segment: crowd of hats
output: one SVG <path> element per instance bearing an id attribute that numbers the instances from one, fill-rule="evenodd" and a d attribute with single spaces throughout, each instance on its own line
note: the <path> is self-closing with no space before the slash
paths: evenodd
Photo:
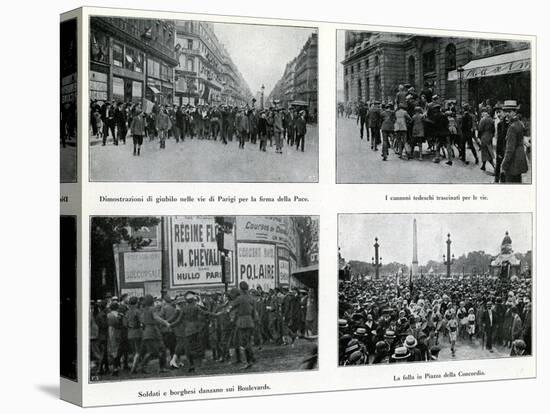
<path id="1" fill-rule="evenodd" d="M 430 338 L 444 332 L 450 318 L 459 318 L 459 312 L 478 314 L 486 309 L 495 305 L 502 306 L 511 313 L 515 312 L 521 315 L 524 323 L 530 325 L 532 285 L 531 279 L 519 278 L 506 279 L 483 276 L 473 276 L 461 279 L 446 279 L 438 277 L 427 276 L 414 279 L 412 285 L 408 279 L 398 284 L 395 279 L 339 281 L 339 318 L 338 322 L 340 357 L 340 365 L 349 365 L 365 363 L 384 355 L 389 362 L 395 362 L 401 359 L 412 360 L 412 349 L 424 347 L 425 355 L 422 360 L 437 359 L 441 349 L 440 344 L 436 346 L 429 346 Z M 476 323 L 481 323 L 481 318 L 476 318 Z"/>

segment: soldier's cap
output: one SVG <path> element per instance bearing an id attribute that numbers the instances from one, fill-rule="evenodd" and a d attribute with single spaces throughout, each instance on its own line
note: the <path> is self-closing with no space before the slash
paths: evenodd
<path id="1" fill-rule="evenodd" d="M 186 299 L 188 299 L 192 297 L 194 298 L 196 297 L 196 293 L 193 291 L 186 291 L 183 296 Z"/>
<path id="2" fill-rule="evenodd" d="M 239 284 L 239 288 L 243 291 L 248 291 L 249 287 L 246 281 L 241 281 Z"/>

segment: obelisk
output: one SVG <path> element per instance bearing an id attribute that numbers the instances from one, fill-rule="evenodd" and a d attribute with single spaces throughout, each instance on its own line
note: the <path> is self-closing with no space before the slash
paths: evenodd
<path id="1" fill-rule="evenodd" d="M 412 274 L 417 276 L 418 272 L 418 261 L 417 240 L 417 226 L 416 219 L 414 219 L 413 222 L 413 248 L 412 269 Z"/>

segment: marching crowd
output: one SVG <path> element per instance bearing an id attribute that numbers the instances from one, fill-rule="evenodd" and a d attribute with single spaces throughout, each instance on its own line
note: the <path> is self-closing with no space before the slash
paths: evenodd
<path id="1" fill-rule="evenodd" d="M 126 144 L 126 138 L 131 136 L 133 140 L 133 156 L 140 156 L 144 139 L 158 140 L 161 149 L 166 148 L 166 139 L 174 138 L 176 144 L 188 139 L 211 140 L 218 141 L 226 145 L 233 140 L 238 141 L 240 149 L 244 149 L 246 143 L 257 146 L 260 151 L 266 152 L 268 141 L 270 147 L 275 146 L 276 153 L 282 154 L 285 144 L 303 152 L 305 148 L 305 137 L 307 130 L 307 110 L 295 107 L 281 108 L 278 101 L 274 101 L 272 106 L 260 109 L 255 106 L 256 99 L 252 99 L 251 105 L 237 106 L 206 104 L 195 106 L 190 104 L 184 105 L 162 105 L 154 104 L 150 110 L 146 112 L 140 103 L 108 102 L 91 101 L 90 107 L 91 133 L 106 145 L 110 135 L 114 145 Z"/>
<path id="2" fill-rule="evenodd" d="M 92 301 L 90 311 L 90 335 L 91 377 L 96 380 L 106 375 L 118 376 L 122 370 L 129 374 L 146 373 L 150 362 L 157 359 L 160 372 L 172 370 L 186 370 L 191 373 L 200 368 L 202 362 L 207 356 L 218 363 L 246 364 L 243 369 L 251 368 L 255 362 L 254 346 L 261 348 L 269 343 L 282 346 L 287 345 L 293 347 L 297 338 L 315 338 L 317 327 L 317 302 L 314 290 L 277 288 L 266 292 L 259 287 L 251 290 L 245 281 L 225 293 L 215 292 L 197 293 L 190 291 L 173 299 L 165 294 L 161 299 L 148 295 L 139 298 L 125 295 Z M 316 362 L 314 354 L 304 361 L 306 368 L 313 368 Z"/>
<path id="3" fill-rule="evenodd" d="M 418 148 L 418 159 L 423 160 L 423 145 L 427 144 L 427 149 L 433 156 L 433 163 L 440 163 L 444 157 L 448 166 L 453 165 L 453 159 L 458 158 L 465 164 L 470 164 L 466 157 L 468 149 L 473 156 L 476 164 L 482 163 L 480 169 L 495 176 L 495 182 L 521 183 L 523 174 L 529 170 L 525 142 L 524 141 L 527 129 L 516 101 L 510 100 L 492 105 L 488 99 L 476 109 L 465 103 L 460 109 L 454 102 L 445 102 L 427 86 L 419 93 L 411 85 L 399 85 L 394 101 L 385 103 L 377 101 L 367 102 L 360 101 L 355 105 L 340 103 L 338 107 L 338 116 L 350 118 L 354 114 L 360 131 L 360 138 L 371 142 L 371 150 L 376 151 L 382 146 L 381 156 L 383 161 L 387 161 L 391 148 L 399 159 L 408 160 L 415 158 L 415 149 Z M 492 170 L 486 170 L 489 164 Z"/>
<path id="4" fill-rule="evenodd" d="M 515 277 L 507 280 L 482 276 L 472 276 L 464 280 L 423 277 L 410 281 L 392 279 L 339 281 L 339 365 L 357 365 L 438 360 L 441 349 L 449 347 L 453 358 L 461 351 L 458 345 L 470 343 L 474 346 L 480 346 L 492 353 L 495 347 L 511 356 L 531 355 L 531 332 L 532 316 L 531 301 L 532 287 L 530 279 Z"/>

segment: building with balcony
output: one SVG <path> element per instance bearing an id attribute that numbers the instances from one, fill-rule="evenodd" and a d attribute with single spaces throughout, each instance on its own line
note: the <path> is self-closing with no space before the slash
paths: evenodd
<path id="1" fill-rule="evenodd" d="M 433 37 L 409 34 L 345 31 L 345 57 L 342 63 L 344 67 L 344 98 L 346 102 L 370 101 L 393 102 L 399 84 L 409 84 L 419 92 L 430 89 L 448 102 L 467 102 L 475 106 L 489 99 L 493 103 L 510 99 L 516 99 L 526 115 L 530 110 L 530 58 L 531 54 L 529 42 L 480 39 L 452 37 Z"/>
<path id="2" fill-rule="evenodd" d="M 147 100 L 160 104 L 172 104 L 174 95 L 174 69 L 178 63 L 174 49 L 176 35 L 175 22 L 170 20 L 126 18 L 102 16 L 95 16 L 90 19 L 90 74 L 89 84 L 91 100 L 135 102 L 143 103 Z"/>
<path id="3" fill-rule="evenodd" d="M 215 33 L 215 24 L 201 21 L 178 21 L 176 25 L 176 49 L 178 64 L 175 71 L 176 81 L 176 102 L 180 104 L 191 104 L 196 105 L 208 103 L 215 104 L 242 105 L 251 99 L 251 94 L 248 86 L 223 44 L 219 40 Z"/>

